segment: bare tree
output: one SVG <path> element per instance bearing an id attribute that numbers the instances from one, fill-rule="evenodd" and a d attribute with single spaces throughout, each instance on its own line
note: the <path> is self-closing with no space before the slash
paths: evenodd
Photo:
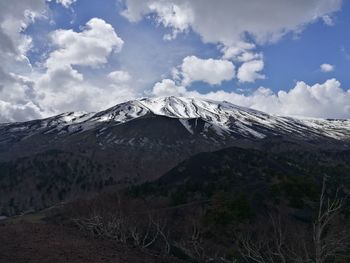
<path id="1" fill-rule="evenodd" d="M 326 177 L 324 177 L 315 220 L 312 225 L 311 230 L 306 227 L 299 227 L 294 224 L 289 230 L 286 217 L 281 222 L 281 215 L 275 215 L 269 214 L 269 220 L 267 226 L 258 226 L 253 230 L 249 229 L 242 234 L 237 235 L 239 251 L 242 257 L 246 262 L 265 263 L 323 263 L 336 262 L 336 259 L 349 252 L 350 248 L 350 232 L 349 225 L 343 224 L 345 222 L 342 217 L 341 211 L 345 203 L 345 199 L 338 197 L 339 189 L 333 199 L 327 197 L 326 192 Z"/>
<path id="2" fill-rule="evenodd" d="M 89 233 L 95 237 L 109 238 L 121 243 L 126 243 L 130 237 L 130 234 L 127 227 L 127 219 L 122 216 L 114 216 L 107 219 L 103 218 L 103 216 L 95 215 L 88 218 L 84 218 L 74 219 L 75 224 L 82 230 Z"/>
<path id="3" fill-rule="evenodd" d="M 148 218 L 148 222 L 147 226 L 140 226 L 140 224 L 136 222 L 130 225 L 129 230 L 134 244 L 139 247 L 143 249 L 147 248 L 153 244 L 156 240 L 158 238 L 159 232 L 152 229 L 156 226 L 154 226 L 153 221 L 150 214 Z"/>
<path id="4" fill-rule="evenodd" d="M 315 259 L 315 263 L 325 263 L 346 251 L 349 247 L 350 243 L 350 233 L 349 229 L 342 227 L 337 226 L 336 224 L 338 220 L 341 215 L 341 210 L 344 206 L 345 200 L 344 198 L 338 198 L 338 189 L 335 197 L 333 200 L 326 197 L 326 183 L 327 177 L 325 176 L 323 180 L 322 188 L 321 193 L 319 200 L 319 205 L 318 210 L 317 217 L 313 225 L 313 235 Z"/>
<path id="5" fill-rule="evenodd" d="M 202 231 L 203 231 L 198 220 L 192 218 L 191 222 L 191 226 L 185 231 L 189 234 L 185 236 L 178 242 L 176 242 L 176 246 L 179 248 L 189 256 L 194 259 L 201 261 L 203 261 L 207 258 L 206 251 L 204 247 L 202 235 Z"/>
<path id="6" fill-rule="evenodd" d="M 259 225 L 253 230 L 248 230 L 241 234 L 237 234 L 239 251 L 244 260 L 248 262 L 263 263 L 287 263 L 291 253 L 288 243 L 287 235 L 286 230 L 282 222 L 280 215 L 275 215 L 269 214 L 269 218 L 268 223 L 266 227 Z"/>
<path id="7" fill-rule="evenodd" d="M 157 243 L 164 245 L 164 250 L 167 255 L 170 251 L 170 245 L 166 228 L 167 226 L 167 221 L 157 216 L 149 214 L 144 217 L 130 215 L 130 217 L 119 212 L 103 217 L 98 215 L 94 215 L 88 218 L 81 218 L 73 220 L 80 229 L 96 237 L 112 239 L 124 244 L 130 243 L 142 249 L 148 248 Z"/>

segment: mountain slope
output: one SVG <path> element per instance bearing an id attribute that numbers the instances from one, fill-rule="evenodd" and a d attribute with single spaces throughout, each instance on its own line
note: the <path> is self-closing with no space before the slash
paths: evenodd
<path id="1" fill-rule="evenodd" d="M 333 149 L 337 151 L 350 148 L 350 120 L 306 120 L 268 115 L 262 112 L 236 106 L 227 102 L 219 102 L 189 98 L 166 97 L 128 101 L 97 113 L 71 112 L 45 119 L 19 123 L 0 124 L 0 168 L 8 172 L 0 174 L 1 200 L 4 208 L 10 204 L 19 209 L 12 209 L 16 213 L 31 208 L 39 209 L 69 198 L 102 190 L 107 182 L 120 187 L 131 184 L 154 180 L 158 178 L 182 161 L 200 152 L 209 152 L 233 146 L 262 149 L 274 151 Z M 75 182 L 78 178 L 84 178 L 87 186 Z M 51 157 L 54 152 L 59 152 L 59 157 Z M 47 165 L 55 158 L 53 165 Z M 20 196 L 16 193 L 27 193 Z"/>
<path id="2" fill-rule="evenodd" d="M 117 105 L 104 111 L 97 113 L 71 112 L 45 119 L 21 123 L 5 124 L 0 124 L 0 143 L 17 142 L 37 134 L 54 134 L 57 136 L 62 136 L 68 134 L 82 133 L 91 130 L 96 130 L 101 131 L 102 127 L 119 125 L 152 114 L 156 116 L 163 116 L 180 120 L 181 124 L 192 134 L 194 126 L 187 121 L 194 119 L 200 119 L 207 122 L 203 130 L 213 128 L 219 135 L 228 134 L 233 136 L 258 139 L 280 135 L 296 136 L 302 138 L 306 138 L 310 136 L 314 138 L 324 137 L 338 139 L 350 139 L 350 120 L 342 120 L 299 119 L 269 115 L 265 113 L 247 108 L 241 107 L 225 102 L 218 102 L 206 100 L 190 98 L 172 97 L 165 97 L 163 98 L 143 99 L 131 101 Z"/>

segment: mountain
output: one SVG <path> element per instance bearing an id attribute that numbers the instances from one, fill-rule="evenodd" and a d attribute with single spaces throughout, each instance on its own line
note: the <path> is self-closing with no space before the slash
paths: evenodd
<path id="1" fill-rule="evenodd" d="M 322 149 L 345 150 L 349 148 L 350 132 L 350 120 L 301 119 L 277 116 L 223 102 L 191 98 L 171 97 L 147 98 L 126 102 L 97 113 L 71 112 L 40 120 L 18 123 L 0 124 L 0 213 L 14 214 L 29 209 L 40 209 L 61 201 L 74 198 L 85 194 L 90 195 L 112 185 L 123 186 L 157 179 L 176 165 L 197 153 L 213 151 L 232 146 L 263 149 L 271 151 L 308 150 L 312 151 Z"/>
<path id="2" fill-rule="evenodd" d="M 93 130 L 97 136 L 106 139 L 98 141 L 102 147 L 109 143 L 118 144 L 127 143 L 122 139 L 105 131 L 109 128 L 124 125 L 132 121 L 153 117 L 164 117 L 178 120 L 190 135 L 201 133 L 204 137 L 211 138 L 213 133 L 222 138 L 229 137 L 236 139 L 246 138 L 251 139 L 261 139 L 270 137 L 283 136 L 293 137 L 308 140 L 323 138 L 323 139 L 348 140 L 350 136 L 350 120 L 301 119 L 275 116 L 247 108 L 237 106 L 227 102 L 219 102 L 201 99 L 174 97 L 165 97 L 161 98 L 144 99 L 129 101 L 115 106 L 99 113 L 71 112 L 45 119 L 21 123 L 4 124 L 0 125 L 0 145 L 4 148 L 29 139 L 36 136 L 49 137 L 56 141 L 68 136 L 80 135 Z"/>

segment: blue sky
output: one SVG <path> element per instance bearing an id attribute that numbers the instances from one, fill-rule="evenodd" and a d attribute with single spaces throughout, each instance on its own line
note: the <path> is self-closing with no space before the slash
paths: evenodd
<path id="1" fill-rule="evenodd" d="M 350 118 L 350 83 L 348 71 L 350 64 L 350 40 L 348 36 L 350 23 L 350 2 L 338 0 L 298 0 L 293 3 L 287 0 L 244 1 L 176 0 L 106 0 L 102 1 L 70 0 L 14 0 L 18 7 L 11 7 L 4 4 L 0 16 L 0 38 L 0 58 L 4 61 L 0 69 L 0 88 L 0 121 L 19 121 L 47 116 L 73 110 L 97 111 L 126 100 L 147 96 L 161 96 L 176 95 L 228 101 L 274 114 L 307 117 Z"/>
<path id="2" fill-rule="evenodd" d="M 288 89 L 292 87 L 295 80 L 303 80 L 309 83 L 322 82 L 330 78 L 336 78 L 342 83 L 344 87 L 350 87 L 350 81 L 349 74 L 350 58 L 345 53 L 350 47 L 350 39 L 347 35 L 349 34 L 350 16 L 349 18 L 350 8 L 350 2 L 343 2 L 342 10 L 336 13 L 334 18 L 335 22 L 335 26 L 327 26 L 320 20 L 316 23 L 310 25 L 303 31 L 297 39 L 290 35 L 276 44 L 263 47 L 266 59 L 266 66 L 265 71 L 269 78 L 262 83 L 274 89 Z M 319 66 L 324 63 L 329 63 L 335 66 L 335 70 L 326 74 L 321 71 Z"/>

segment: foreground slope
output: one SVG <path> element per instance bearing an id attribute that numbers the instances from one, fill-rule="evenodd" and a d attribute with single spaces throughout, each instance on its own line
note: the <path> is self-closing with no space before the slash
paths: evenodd
<path id="1" fill-rule="evenodd" d="M 233 147 L 217 151 L 197 154 L 176 166 L 158 180 L 129 188 L 116 194 L 100 195 L 97 199 L 72 205 L 72 218 L 80 218 L 81 230 L 89 233 L 95 230 L 109 228 L 117 217 L 121 223 L 121 228 L 116 227 L 101 236 L 108 238 L 120 229 L 134 233 L 135 228 L 142 237 L 142 230 L 148 233 L 148 217 L 167 224 L 162 225 L 167 237 L 167 243 L 172 249 L 168 252 L 188 262 L 251 262 L 245 258 L 252 251 L 264 256 L 265 260 L 260 262 L 295 262 L 296 256 L 302 257 L 307 253 L 308 259 L 300 262 L 307 262 L 316 257 L 315 248 L 318 244 L 313 238 L 320 212 L 327 220 L 327 226 L 322 235 L 322 245 L 333 248 L 337 253 L 327 257 L 327 262 L 349 262 L 350 249 L 349 214 L 350 201 L 346 198 L 350 188 L 350 156 L 349 151 L 335 152 L 331 151 L 311 152 L 303 151 L 283 153 L 276 153 Z M 147 248 L 160 252 L 164 246 L 164 241 Z M 342 205 L 332 212 L 326 209 L 334 201 Z M 280 261 L 279 254 L 275 253 L 278 248 L 288 260 Z M 327 203 L 321 204 L 320 196 L 324 196 Z M 133 238 L 128 238 L 125 242 L 134 243 Z"/>
<path id="2" fill-rule="evenodd" d="M 169 257 L 164 257 L 156 255 L 151 255 L 143 251 L 107 240 L 100 240 L 92 237 L 88 237 L 77 230 L 71 227 L 40 222 L 42 223 L 21 222 L 19 223 L 4 225 L 0 225 L 0 234 L 2 238 L 0 240 L 0 262 L 7 263 L 35 263 L 39 262 L 44 263 L 103 263 L 107 262 L 126 263 L 132 262 L 147 263 L 181 263 L 182 261 Z"/>

